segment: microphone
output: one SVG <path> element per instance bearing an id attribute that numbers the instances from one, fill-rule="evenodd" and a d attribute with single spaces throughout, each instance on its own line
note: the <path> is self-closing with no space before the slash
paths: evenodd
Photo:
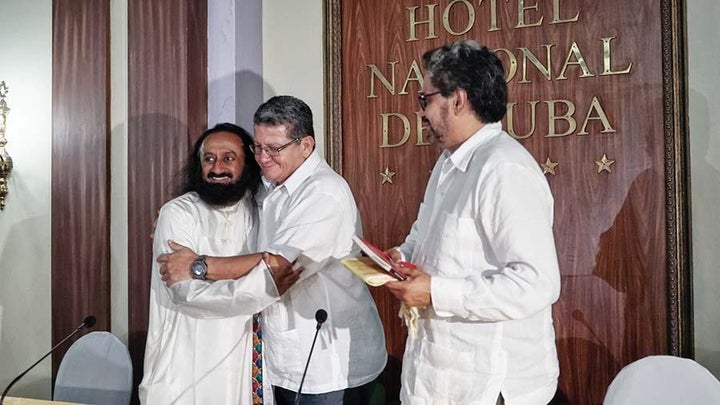
<path id="1" fill-rule="evenodd" d="M 327 320 L 328 314 L 324 309 L 318 309 L 315 314 L 315 319 L 317 323 L 316 330 L 310 350 L 303 374 L 301 380 L 298 390 L 295 397 L 294 405 L 298 405 L 300 399 L 302 388 L 309 364 L 313 351 L 316 340 L 320 329 L 323 323 Z"/>
<path id="2" fill-rule="evenodd" d="M 315 314 L 315 318 L 317 323 L 316 330 L 320 329 L 322 324 L 326 321 L 328 316 L 327 312 L 323 309 L 319 309 Z"/>
<path id="3" fill-rule="evenodd" d="M 77 326 L 75 330 L 54 346 L 50 349 L 51 350 L 33 364 L 13 380 L 10 383 L 5 389 L 0 397 L 0 405 L 2 405 L 7 394 L 12 386 L 17 382 L 32 369 L 44 359 L 48 356 L 60 346 L 80 331 L 85 328 L 92 328 L 96 323 L 96 318 L 91 315 L 84 318 L 82 323 Z"/>

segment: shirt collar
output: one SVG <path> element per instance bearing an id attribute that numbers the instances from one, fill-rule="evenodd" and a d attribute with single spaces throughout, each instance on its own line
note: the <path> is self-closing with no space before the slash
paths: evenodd
<path id="1" fill-rule="evenodd" d="M 230 214 L 236 213 L 239 209 L 243 201 L 247 196 L 250 192 L 248 189 L 246 192 L 246 196 L 245 196 L 237 202 L 233 204 L 228 206 L 218 207 L 217 209 L 221 212 L 227 215 Z"/>
<path id="2" fill-rule="evenodd" d="M 311 154 L 281 185 L 275 185 L 275 187 L 283 187 L 287 190 L 288 194 L 292 194 L 303 182 L 306 179 L 312 174 L 320 163 L 322 159 L 316 149 Z"/>
<path id="3" fill-rule="evenodd" d="M 443 153 L 444 157 L 450 161 L 457 169 L 465 172 L 474 151 L 486 143 L 491 139 L 501 132 L 501 123 L 498 122 L 486 124 L 480 128 L 476 133 L 472 135 L 453 152 L 446 150 Z"/>

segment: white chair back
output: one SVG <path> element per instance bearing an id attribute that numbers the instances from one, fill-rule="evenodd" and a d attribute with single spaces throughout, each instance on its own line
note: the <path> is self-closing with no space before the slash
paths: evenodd
<path id="1" fill-rule="evenodd" d="M 658 355 L 646 357 L 626 365 L 613 380 L 606 393 L 603 405 L 676 405 L 680 404 L 687 405 L 697 404 L 701 405 L 720 404 L 720 382 L 706 369 L 698 363 L 690 359 L 671 356 Z"/>
<path id="2" fill-rule="evenodd" d="M 109 405 L 129 405 L 132 389 L 132 367 L 131 360 L 128 350 L 124 344 L 112 334 L 108 332 L 92 332 L 77 340 L 70 348 L 62 359 L 57 375 L 53 399 L 57 401 L 65 401 L 86 404 Z"/>

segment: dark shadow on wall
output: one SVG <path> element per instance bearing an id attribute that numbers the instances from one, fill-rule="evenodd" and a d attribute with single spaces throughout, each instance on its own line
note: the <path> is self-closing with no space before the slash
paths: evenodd
<path id="1" fill-rule="evenodd" d="M 176 175 L 186 158 L 193 141 L 199 134 L 191 134 L 184 123 L 173 117 L 163 114 L 145 114 L 129 118 L 128 125 L 128 302 L 128 344 L 133 364 L 134 384 L 132 403 L 138 404 L 137 388 L 142 378 L 144 351 L 147 334 L 152 252 L 152 241 L 149 237 L 158 211 L 162 204 L 171 198 Z"/>

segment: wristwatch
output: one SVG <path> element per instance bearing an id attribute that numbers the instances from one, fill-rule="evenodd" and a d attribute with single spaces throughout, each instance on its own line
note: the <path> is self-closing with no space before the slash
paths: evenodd
<path id="1" fill-rule="evenodd" d="M 200 255 L 191 263 L 190 268 L 190 273 L 192 278 L 200 280 L 206 280 L 207 273 L 207 269 L 206 256 L 204 255 Z"/>

